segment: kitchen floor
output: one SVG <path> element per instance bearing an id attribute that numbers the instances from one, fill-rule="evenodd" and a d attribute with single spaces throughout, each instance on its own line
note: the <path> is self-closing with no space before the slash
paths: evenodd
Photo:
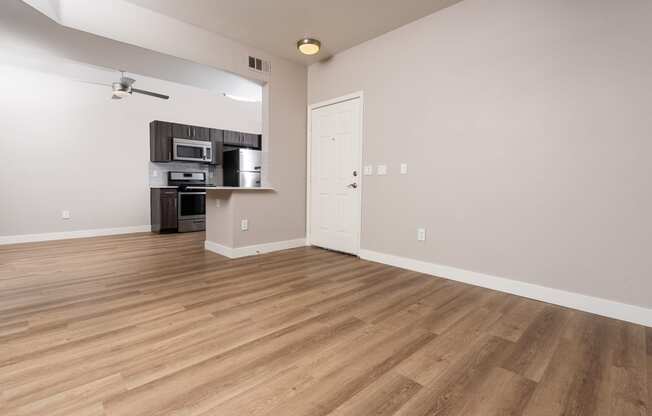
<path id="1" fill-rule="evenodd" d="M 233 261 L 203 250 L 203 233 L 163 235 L 141 234 L 5 246 L 0 246 L 0 415 L 76 416 L 137 415 L 413 415 L 652 415 L 652 398 L 652 330 L 639 326 L 366 261 L 316 248 L 301 248 Z"/>

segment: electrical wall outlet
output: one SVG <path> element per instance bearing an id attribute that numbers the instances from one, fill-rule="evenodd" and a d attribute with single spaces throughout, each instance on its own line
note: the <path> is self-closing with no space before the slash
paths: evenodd
<path id="1" fill-rule="evenodd" d="M 420 241 L 425 241 L 426 239 L 426 229 L 424 228 L 418 228 L 417 231 L 417 240 Z"/>
<path id="2" fill-rule="evenodd" d="M 221 207 L 221 203 L 220 199 L 216 199 L 215 202 L 215 204 L 216 208 L 220 208 Z"/>
<path id="3" fill-rule="evenodd" d="M 378 165 L 377 168 L 377 175 L 386 175 L 387 173 L 387 165 L 383 165 Z"/>
<path id="4" fill-rule="evenodd" d="M 408 166 L 407 163 L 402 163 L 400 166 L 400 173 L 403 174 L 407 174 L 408 170 Z"/>
<path id="5" fill-rule="evenodd" d="M 365 165 L 363 171 L 364 175 L 368 176 L 373 175 L 373 165 Z"/>
<path id="6" fill-rule="evenodd" d="M 61 218 L 66 220 L 71 218 L 71 215 L 69 210 L 62 210 L 61 213 Z"/>
<path id="7" fill-rule="evenodd" d="M 242 221 L 241 219 L 241 230 L 244 231 L 248 231 L 248 221 L 247 219 L 243 219 Z"/>
<path id="8" fill-rule="evenodd" d="M 154 177 L 158 177 L 159 175 L 159 174 L 158 170 L 153 170 L 152 175 Z"/>

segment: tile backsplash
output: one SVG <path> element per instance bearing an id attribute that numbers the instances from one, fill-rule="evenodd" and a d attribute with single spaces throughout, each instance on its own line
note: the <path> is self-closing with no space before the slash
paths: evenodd
<path id="1" fill-rule="evenodd" d="M 221 186 L 223 183 L 223 174 L 222 167 L 197 163 L 185 162 L 177 162 L 157 163 L 149 162 L 149 182 L 150 186 L 163 186 L 167 185 L 168 171 L 191 172 L 206 172 L 207 183 L 212 185 Z"/>

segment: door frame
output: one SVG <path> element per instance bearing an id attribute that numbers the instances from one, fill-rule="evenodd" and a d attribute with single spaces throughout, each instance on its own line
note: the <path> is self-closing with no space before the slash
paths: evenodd
<path id="1" fill-rule="evenodd" d="M 306 245 L 311 245 L 311 195 L 311 161 L 312 151 L 311 147 L 312 139 L 312 111 L 316 109 L 356 99 L 360 99 L 359 124 L 359 157 L 358 164 L 359 168 L 358 195 L 359 218 L 356 247 L 355 255 L 359 255 L 361 248 L 362 222 L 363 218 L 362 200 L 363 182 L 363 161 L 364 127 L 363 123 L 364 117 L 364 95 L 362 90 L 345 95 L 308 105 L 307 108 L 307 148 L 306 153 L 307 157 L 306 170 Z"/>

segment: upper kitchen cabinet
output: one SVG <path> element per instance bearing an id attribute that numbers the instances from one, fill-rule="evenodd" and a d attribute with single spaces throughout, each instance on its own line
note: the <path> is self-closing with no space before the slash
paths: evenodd
<path id="1" fill-rule="evenodd" d="M 213 151 L 212 152 L 212 160 L 211 165 L 221 165 L 223 158 L 223 130 L 215 129 L 209 129 L 209 133 Z"/>
<path id="2" fill-rule="evenodd" d="M 258 149 L 262 148 L 261 147 L 261 135 L 225 130 L 224 133 L 224 145 L 228 146 L 243 147 Z"/>
<path id="3" fill-rule="evenodd" d="M 150 122 L 150 161 L 155 162 L 169 162 L 175 159 L 175 139 L 194 140 L 196 144 L 185 142 L 182 146 L 200 148 L 205 147 L 201 142 L 210 142 L 212 159 L 203 161 L 201 156 L 197 156 L 199 163 L 209 163 L 213 165 L 222 165 L 224 146 L 257 149 L 261 149 L 262 135 L 188 125 L 161 121 Z M 192 159 L 176 157 L 179 161 L 195 161 Z M 176 146 L 181 146 L 178 142 Z"/>
<path id="4" fill-rule="evenodd" d="M 172 131 L 174 138 L 191 139 L 198 140 L 210 140 L 210 129 L 205 127 L 192 126 L 188 125 L 178 124 L 173 124 Z"/>
<path id="5" fill-rule="evenodd" d="M 172 160 L 172 147 L 173 127 L 172 123 L 160 121 L 152 121 L 150 124 L 150 160 L 153 162 L 168 162 Z"/>

